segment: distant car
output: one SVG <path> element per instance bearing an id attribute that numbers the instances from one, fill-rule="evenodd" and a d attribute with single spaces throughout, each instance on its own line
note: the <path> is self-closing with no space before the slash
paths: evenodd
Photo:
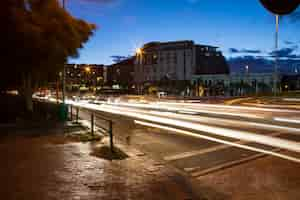
<path id="1" fill-rule="evenodd" d="M 157 94 L 158 98 L 166 97 L 167 95 L 167 93 L 165 92 L 158 92 Z"/>
<path id="2" fill-rule="evenodd" d="M 80 101 L 80 97 L 78 96 L 74 96 L 73 95 L 72 100 L 76 102 Z"/>

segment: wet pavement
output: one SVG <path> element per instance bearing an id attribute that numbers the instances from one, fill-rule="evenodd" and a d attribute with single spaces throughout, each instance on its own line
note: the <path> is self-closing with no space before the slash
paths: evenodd
<path id="1" fill-rule="evenodd" d="M 300 173 L 299 175 L 300 168 L 299 164 L 291 162 L 287 162 L 281 159 L 273 157 L 265 157 L 260 159 L 230 168 L 197 178 L 198 184 L 206 191 L 205 195 L 207 199 L 227 199 L 250 200 L 296 200 L 300 199 L 300 193 L 299 189 L 300 183 Z M 212 191 L 206 189 L 208 188 L 213 188 L 215 189 Z"/>
<path id="2" fill-rule="evenodd" d="M 28 199 L 34 200 L 49 199 L 79 200 L 86 199 L 131 199 L 135 200 L 148 199 L 176 199 L 180 200 L 187 199 L 203 199 L 196 196 L 189 181 L 180 173 L 173 169 L 148 157 L 144 154 L 135 149 L 119 144 L 122 148 L 129 155 L 128 159 L 109 161 L 91 155 L 96 146 L 102 145 L 101 142 L 87 143 L 73 142 L 68 140 L 63 134 L 63 129 L 44 130 L 48 133 L 44 135 L 42 129 L 27 131 L 26 132 L 31 134 L 17 134 L 9 135 L 9 132 L 0 130 L 1 134 L 0 150 L 1 166 L 0 176 L 1 178 L 1 199 L 11 200 Z"/>
<path id="3" fill-rule="evenodd" d="M 193 186 L 199 196 L 205 199 L 216 199 L 220 200 L 227 199 L 272 200 L 276 199 L 281 200 L 296 200 L 300 199 L 300 190 L 298 189 L 300 185 L 300 167 L 299 163 L 270 156 L 261 153 L 238 148 L 201 139 L 187 136 L 169 131 L 160 130 L 156 128 L 149 128 L 131 124 L 130 120 L 116 116 L 105 114 L 106 117 L 114 120 L 114 133 L 116 138 L 120 141 L 125 141 L 126 134 L 130 136 L 130 145 L 135 147 L 157 161 L 163 162 L 167 165 L 171 165 L 185 174 L 193 182 Z M 299 141 L 299 134 L 295 132 L 269 130 L 256 127 L 250 130 L 261 134 L 268 135 L 293 141 Z M 273 147 L 251 142 L 244 142 L 239 144 L 245 144 L 251 147 L 258 148 L 295 157 L 299 157 L 299 153 L 293 153 L 277 149 Z M 82 111 L 81 116 L 86 119 L 88 114 Z M 101 123 L 96 121 L 96 124 Z"/>

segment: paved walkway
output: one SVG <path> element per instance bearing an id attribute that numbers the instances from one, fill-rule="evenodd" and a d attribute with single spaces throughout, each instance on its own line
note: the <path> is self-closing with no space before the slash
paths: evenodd
<path id="1" fill-rule="evenodd" d="M 270 156 L 265 158 L 260 159 L 237 166 L 223 170 L 198 178 L 199 190 L 206 191 L 205 195 L 207 199 L 218 199 L 222 200 L 226 199 L 247 200 L 300 200 L 300 192 L 299 188 L 300 184 L 300 166 L 298 163 L 290 162 Z M 210 192 L 209 188 L 215 189 Z"/>
<path id="2" fill-rule="evenodd" d="M 108 161 L 91 155 L 95 149 L 97 149 L 101 143 L 80 143 L 68 142 L 66 138 L 61 134 L 61 130 L 48 131 L 48 135 L 44 135 L 41 130 L 29 132 L 25 135 L 16 135 L 1 137 L 0 147 L 1 169 L 0 173 L 1 181 L 0 191 L 1 195 L 1 199 L 10 200 L 19 200 L 23 199 L 40 200 L 54 199 L 67 200 L 116 199 L 124 200 L 127 199 L 139 200 L 146 199 L 164 200 L 169 199 L 176 200 L 201 199 L 194 194 L 188 181 L 175 170 L 154 161 L 143 154 L 133 149 L 126 149 L 130 156 L 128 159 L 119 161 Z"/>

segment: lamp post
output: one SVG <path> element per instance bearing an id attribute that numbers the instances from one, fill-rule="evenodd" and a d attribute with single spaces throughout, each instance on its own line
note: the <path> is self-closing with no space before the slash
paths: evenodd
<path id="1" fill-rule="evenodd" d="M 142 65 L 141 62 L 142 64 L 142 58 L 143 60 L 142 56 L 143 52 L 142 48 L 137 48 L 136 51 L 136 56 L 138 63 L 137 65 L 139 69 Z M 141 92 L 140 89 L 141 91 L 140 85 L 136 87 L 138 88 L 137 91 L 138 89 L 138 94 L 142 93 Z M 140 69 L 137 71 L 141 71 Z M 140 75 L 137 77 L 141 77 Z M 143 74 L 142 75 L 143 77 Z"/>
<path id="2" fill-rule="evenodd" d="M 277 81 L 278 72 L 277 74 L 278 56 L 278 39 L 279 19 L 279 14 L 280 16 L 292 13 L 298 7 L 300 3 L 299 0 L 291 0 L 287 1 L 279 0 L 260 0 L 261 4 L 269 11 L 274 14 L 275 14 L 276 20 L 276 24 L 275 43 L 275 58 L 274 71 L 273 76 L 274 74 L 273 81 L 273 92 L 275 96 L 277 92 Z"/>
<path id="3" fill-rule="evenodd" d="M 273 79 L 273 88 L 274 92 L 273 90 L 275 97 L 277 93 L 277 80 L 278 82 L 277 78 L 278 74 L 277 72 L 278 68 L 278 41 L 279 25 L 279 16 L 277 13 L 275 16 L 276 21 L 276 25 L 275 40 L 275 61 Z"/>
<path id="4" fill-rule="evenodd" d="M 65 95 L 66 89 L 65 91 L 66 87 L 65 88 L 66 81 L 65 64 L 65 62 L 63 66 L 63 70 L 62 77 L 63 75 L 62 80 L 62 97 L 63 105 L 65 105 Z M 64 10 L 65 8 L 65 0 L 62 0 L 62 4 Z"/>

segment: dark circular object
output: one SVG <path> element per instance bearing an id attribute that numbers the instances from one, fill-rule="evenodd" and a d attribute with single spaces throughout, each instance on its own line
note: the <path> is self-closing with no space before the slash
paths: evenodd
<path id="1" fill-rule="evenodd" d="M 274 14 L 283 15 L 288 14 L 292 12 L 299 6 L 300 2 L 300 0 L 260 0 L 260 1 L 266 9 L 273 13 Z"/>

